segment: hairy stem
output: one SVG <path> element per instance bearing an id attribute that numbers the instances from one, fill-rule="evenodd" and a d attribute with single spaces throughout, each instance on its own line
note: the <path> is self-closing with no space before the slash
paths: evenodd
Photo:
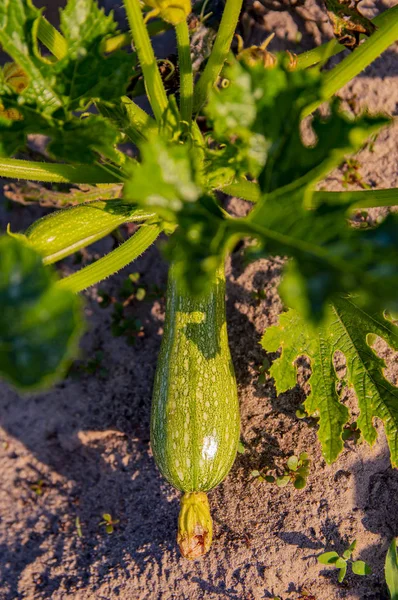
<path id="1" fill-rule="evenodd" d="M 178 50 L 180 77 L 180 105 L 181 119 L 191 124 L 193 104 L 193 75 L 190 48 L 189 28 L 186 21 L 182 21 L 175 26 Z"/>
<path id="2" fill-rule="evenodd" d="M 147 94 L 154 114 L 157 121 L 160 121 L 168 103 L 166 94 L 153 50 L 148 32 L 144 20 L 139 2 L 139 0 L 124 0 L 127 15 L 133 39 L 144 77 Z"/>
<path id="3" fill-rule="evenodd" d="M 160 225 L 143 225 L 135 234 L 117 248 L 95 262 L 83 268 L 77 272 L 60 280 L 57 284 L 60 288 L 70 290 L 77 293 L 93 285 L 115 273 L 130 263 L 143 253 L 158 237 L 161 231 Z"/>
<path id="4" fill-rule="evenodd" d="M 210 89 L 214 86 L 221 71 L 228 54 L 237 25 L 242 5 L 242 0 L 227 0 L 225 6 L 218 33 L 212 51 L 205 68 L 195 88 L 194 101 L 194 112 L 197 113 L 205 103 Z"/>
<path id="5" fill-rule="evenodd" d="M 73 165 L 38 162 L 9 158 L 0 158 L 0 177 L 4 177 L 29 180 L 35 181 L 86 184 L 98 184 L 119 182 L 120 178 L 107 171 L 100 167 L 84 165 Z"/>

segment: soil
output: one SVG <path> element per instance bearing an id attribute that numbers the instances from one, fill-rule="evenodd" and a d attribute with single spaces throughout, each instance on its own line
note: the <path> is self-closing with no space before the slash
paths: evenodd
<path id="1" fill-rule="evenodd" d="M 284 260 L 277 258 L 244 264 L 242 247 L 236 249 L 227 265 L 227 315 L 231 349 L 239 387 L 245 453 L 239 455 L 227 479 L 209 494 L 215 526 L 215 540 L 209 555 L 193 563 L 180 558 L 175 541 L 179 496 L 160 476 L 153 461 L 149 439 L 150 400 L 157 355 L 162 334 L 167 266 L 155 246 L 137 261 L 98 287 L 115 296 L 129 273 L 140 272 L 142 284 L 160 288 L 155 295 L 129 306 L 128 314 L 142 321 L 145 334 L 129 346 L 126 336 L 114 337 L 111 332 L 112 307 L 101 309 L 96 286 L 86 293 L 87 331 L 81 343 L 81 356 L 66 379 L 44 394 L 22 396 L 2 382 L 0 392 L 0 600 L 62 600 L 194 600 L 205 599 L 258 600 L 280 596 L 282 600 L 302 598 L 305 591 L 317 600 L 387 600 L 382 564 L 391 538 L 398 533 L 398 471 L 391 469 L 383 429 L 378 423 L 379 439 L 373 448 L 349 440 L 336 464 L 327 466 L 321 456 L 314 422 L 297 419 L 295 413 L 305 396 L 305 384 L 277 397 L 272 377 L 258 378 L 264 359 L 271 360 L 258 344 L 265 329 L 276 322 L 283 307 L 276 290 Z M 394 45 L 341 92 L 356 113 L 362 107 L 398 115 L 398 45 Z M 264 38 L 264 31 L 276 30 L 278 45 L 291 48 L 301 30 L 303 46 L 331 35 L 327 24 L 309 26 L 308 14 L 323 17 L 315 3 L 307 2 L 305 19 L 295 12 L 270 12 L 257 24 L 247 15 L 251 36 Z M 398 187 L 397 151 L 398 125 L 385 129 L 374 144 L 358 154 L 363 181 L 374 187 Z M 258 482 L 250 471 L 267 467 L 282 469 L 289 455 L 307 450 L 312 461 L 308 485 L 301 491 Z M 337 583 L 337 571 L 318 564 L 316 556 L 326 549 L 342 552 L 353 539 L 358 540 L 354 558 L 369 562 L 374 573 L 362 578 L 349 573 L 343 585 Z M 22 229 L 38 215 L 36 209 L 12 205 L 2 217 L 2 228 L 10 220 L 13 230 Z M 327 189 L 342 189 L 342 170 L 336 170 L 325 183 Z M 389 378 L 398 383 L 398 360 L 388 352 Z M 103 513 L 110 513 L 117 522 L 109 535 L 101 523 Z M 86 259 L 113 246 L 110 238 L 89 250 Z M 244 201 L 229 200 L 229 210 L 241 214 L 248 208 Z M 366 6 L 371 13 L 396 3 L 385 2 Z M 60 266 L 64 273 L 78 268 L 70 259 Z M 257 301 L 252 292 L 265 289 L 266 297 Z M 99 366 L 89 362 L 100 352 L 104 354 Z"/>

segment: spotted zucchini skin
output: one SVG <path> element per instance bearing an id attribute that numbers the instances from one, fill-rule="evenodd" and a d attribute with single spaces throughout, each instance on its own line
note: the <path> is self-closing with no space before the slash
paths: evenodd
<path id="1" fill-rule="evenodd" d="M 200 298 L 194 298 L 181 290 L 172 267 L 169 276 L 165 326 L 155 378 L 152 406 L 151 425 L 151 443 L 156 463 L 163 476 L 176 488 L 184 492 L 201 491 L 205 492 L 216 486 L 228 473 L 235 459 L 239 439 L 240 421 L 236 381 L 228 343 L 225 309 L 225 281 L 224 270 L 219 270 L 209 291 Z"/>

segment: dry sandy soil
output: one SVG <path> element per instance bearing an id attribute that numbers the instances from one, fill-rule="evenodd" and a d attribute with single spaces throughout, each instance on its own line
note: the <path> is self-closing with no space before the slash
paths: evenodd
<path id="1" fill-rule="evenodd" d="M 260 260 L 245 268 L 241 249 L 237 249 L 228 264 L 228 329 L 241 400 L 242 436 L 247 452 L 239 455 L 226 481 L 209 494 L 216 528 L 213 550 L 201 561 L 189 562 L 180 558 L 175 543 L 179 496 L 160 476 L 152 458 L 149 441 L 149 419 L 151 390 L 164 319 L 164 297 L 133 304 L 128 313 L 141 319 L 146 334 L 130 347 L 124 337 L 112 337 L 110 330 L 112 308 L 100 309 L 95 287 L 85 293 L 88 330 L 83 339 L 81 359 L 71 374 L 50 392 L 24 398 L 2 383 L 0 389 L 0 600 L 62 600 L 158 600 L 257 600 L 280 596 L 283 600 L 300 598 L 305 589 L 317 600 L 382 600 L 388 598 L 383 579 L 383 561 L 391 537 L 398 534 L 398 472 L 391 468 L 382 428 L 375 448 L 348 442 L 340 459 L 332 466 L 327 466 L 321 456 L 314 424 L 296 419 L 295 412 L 305 395 L 301 387 L 277 397 L 271 377 L 259 384 L 259 368 L 266 356 L 258 341 L 266 328 L 277 322 L 282 306 L 276 291 L 283 260 Z M 393 46 L 343 91 L 344 98 L 353 98 L 357 106 L 398 115 L 398 46 Z M 254 38 L 264 37 L 264 31 L 276 31 L 278 48 L 293 48 L 299 30 L 303 35 L 303 45 L 321 41 L 331 33 L 326 23 L 319 28 L 296 13 L 271 12 L 256 26 L 248 16 L 245 21 Z M 398 128 L 393 126 L 382 133 L 371 152 L 368 148 L 359 154 L 363 180 L 375 187 L 398 187 L 397 149 Z M 301 491 L 257 482 L 249 475 L 253 469 L 283 466 L 288 455 L 306 450 L 313 461 L 307 487 Z M 364 578 L 349 574 L 343 586 L 337 583 L 336 570 L 318 565 L 316 556 L 327 548 L 342 551 L 355 537 L 358 541 L 355 557 L 371 564 L 374 573 Z M 114 295 L 129 272 L 141 272 L 142 283 L 166 288 L 167 268 L 157 248 L 152 248 L 138 262 L 99 286 Z M 13 230 L 25 227 L 38 213 L 14 204 L 2 218 L 2 227 L 11 220 Z M 100 350 L 106 371 L 90 375 L 82 367 Z M 119 521 L 109 536 L 99 523 L 105 511 Z M 341 188 L 342 171 L 336 171 L 327 182 L 328 189 Z M 309 2 L 307 11 L 318 20 L 325 19 L 317 6 Z M 398 361 L 392 356 L 389 375 L 397 383 Z M 258 302 L 252 296 L 257 289 L 266 289 L 266 298 Z M 231 199 L 230 210 L 244 211 L 243 203 Z M 374 5 L 368 2 L 370 13 L 396 2 Z M 41 496 L 31 488 L 42 479 Z M 65 272 L 75 267 L 70 260 L 62 267 Z M 77 517 L 80 521 L 82 537 L 78 536 Z M 109 250 L 113 240 L 104 242 Z"/>

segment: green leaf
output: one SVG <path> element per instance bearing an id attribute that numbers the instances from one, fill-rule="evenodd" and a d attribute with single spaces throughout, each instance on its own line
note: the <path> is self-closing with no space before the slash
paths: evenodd
<path id="1" fill-rule="evenodd" d="M 317 143 L 307 146 L 303 143 L 300 128 L 303 111 L 315 102 L 319 102 L 324 96 L 324 77 L 318 69 L 304 70 L 291 70 L 285 58 L 280 55 L 278 63 L 273 69 L 264 69 L 262 62 L 254 65 L 234 62 L 225 72 L 225 78 L 230 81 L 230 85 L 220 90 L 215 88 L 211 91 L 206 113 L 213 128 L 212 135 L 218 142 L 232 142 L 238 158 L 227 155 L 229 166 L 235 167 L 237 176 L 246 167 L 248 173 L 256 175 L 251 166 L 250 155 L 256 155 L 252 148 L 261 147 L 257 164 L 266 163 L 258 179 L 263 192 L 269 192 L 287 185 L 311 172 L 313 183 L 341 162 L 345 154 L 353 152 L 363 144 L 372 131 L 387 123 L 388 119 L 364 117 L 355 121 L 340 113 L 338 100 L 332 102 L 330 115 L 327 119 L 315 114 L 312 124 Z M 228 147 L 223 150 L 224 154 L 229 152 Z"/>
<path id="2" fill-rule="evenodd" d="M 341 567 L 338 574 L 338 582 L 341 583 L 342 583 L 344 579 L 347 572 L 347 563 L 344 563 L 344 566 Z"/>
<path id="3" fill-rule="evenodd" d="M 304 465 L 304 466 L 299 467 L 296 472 L 296 474 L 300 475 L 301 477 L 305 479 L 308 477 L 309 473 L 309 469 L 308 465 Z"/>
<path id="4" fill-rule="evenodd" d="M 297 456 L 290 456 L 287 461 L 287 465 L 290 470 L 292 471 L 296 471 L 298 467 L 298 464 L 299 460 Z"/>
<path id="5" fill-rule="evenodd" d="M 385 578 L 388 589 L 390 594 L 391 600 L 398 600 L 398 563 L 397 542 L 397 538 L 394 538 L 391 543 L 388 551 L 386 556 L 385 565 Z"/>
<path id="6" fill-rule="evenodd" d="M 392 348 L 398 349 L 397 328 L 381 316 L 371 316 L 360 309 L 349 299 L 338 299 L 329 309 L 322 325 L 317 327 L 309 324 L 292 309 L 280 316 L 279 325 L 269 328 L 262 338 L 262 345 L 269 351 L 277 351 L 281 346 L 282 352 L 280 358 L 274 361 L 269 373 L 274 377 L 278 394 L 296 385 L 296 372 L 294 363 L 298 356 L 305 355 L 310 358 L 312 374 L 309 380 L 311 392 L 305 403 L 306 411 L 310 414 L 319 414 L 319 429 L 318 434 L 325 459 L 329 464 L 335 460 L 343 448 L 342 431 L 349 418 L 348 408 L 340 403 L 336 388 L 338 381 L 333 364 L 333 356 L 337 350 L 344 353 L 347 364 L 347 383 L 353 386 L 357 396 L 360 413 L 358 425 L 366 441 L 371 444 L 376 440 L 376 432 L 372 420 L 377 416 L 384 423 L 393 466 L 398 466 L 398 389 L 385 379 L 383 372 L 385 364 L 369 346 L 370 334 L 377 335 L 384 339 Z"/>
<path id="7" fill-rule="evenodd" d="M 389 308 L 394 309 L 398 303 L 395 291 L 398 286 L 398 216 L 390 214 L 377 228 L 364 230 L 351 227 L 347 222 L 346 206 L 319 205 L 315 210 L 308 210 L 305 205 L 303 188 L 299 186 L 297 190 L 282 189 L 269 196 L 264 204 L 258 203 L 248 218 L 248 226 L 263 244 L 263 255 L 286 255 L 295 258 L 288 263 L 280 289 L 281 294 L 287 305 L 298 309 L 310 319 L 319 321 L 326 301 L 342 293 L 355 294 L 363 307 L 373 310 Z"/>
<path id="8" fill-rule="evenodd" d="M 176 222 L 178 213 L 184 208 L 184 204 L 195 203 L 201 194 L 201 190 L 195 182 L 192 161 L 186 147 L 181 145 L 168 145 L 160 136 L 151 138 L 149 142 L 143 142 L 140 147 L 142 162 L 131 167 L 131 175 L 130 180 L 126 182 L 123 196 L 125 200 L 136 202 L 140 205 L 153 209 L 164 219 L 171 222 Z"/>
<path id="9" fill-rule="evenodd" d="M 283 487 L 287 486 L 290 481 L 291 480 L 289 475 L 286 475 L 282 477 L 278 477 L 276 480 L 276 484 L 279 486 L 277 487 Z"/>
<path id="10" fill-rule="evenodd" d="M 73 118 L 64 121 L 45 114 L 41 112 L 40 106 L 27 103 L 19 106 L 17 97 L 14 93 L 1 96 L 1 101 L 6 108 L 17 108 L 22 118 L 17 120 L 12 120 L 0 117 L 0 156 L 12 156 L 16 151 L 25 147 L 28 134 L 40 134 L 48 136 L 50 140 L 47 149 L 50 155 L 55 159 L 63 160 L 69 163 L 79 163 L 90 164 L 99 158 L 99 154 L 119 163 L 123 156 L 116 151 L 115 146 L 119 140 L 120 134 L 114 125 L 107 119 L 98 115 L 91 115 L 83 119 Z"/>
<path id="11" fill-rule="evenodd" d="M 42 62 L 38 54 L 37 29 L 42 11 L 34 7 L 30 0 L 5 0 L 0 3 L 0 43 L 3 49 L 25 72 L 29 80 L 28 87 L 23 92 L 22 97 L 37 104 L 44 113 L 51 114 L 62 106 L 62 102 L 54 88 L 55 80 L 51 65 Z"/>
<path id="12" fill-rule="evenodd" d="M 355 539 L 350 545 L 343 553 L 343 557 L 347 559 L 350 558 L 352 554 L 355 549 L 357 541 Z"/>
<path id="13" fill-rule="evenodd" d="M 120 98 L 126 91 L 135 61 L 135 55 L 119 50 L 106 57 L 101 51 L 103 40 L 115 33 L 116 24 L 111 13 L 107 17 L 94 0 L 70 0 L 61 14 L 61 29 L 65 37 L 67 51 L 64 57 L 54 62 L 42 58 L 39 52 L 37 33 L 42 11 L 35 8 L 29 0 L 5 0 L 0 7 L 0 42 L 4 49 L 25 72 L 29 79 L 29 85 L 20 95 L 21 99 L 37 105 L 45 114 L 62 113 L 85 108 L 88 104 L 97 99 L 107 102 Z"/>
<path id="14" fill-rule="evenodd" d="M 82 332 L 81 300 L 70 292 L 60 290 L 55 286 L 57 279 L 53 271 L 43 266 L 41 256 L 21 242 L 13 238 L 0 237 L 0 256 L 1 260 L 0 281 L 0 374 L 22 390 L 47 386 L 64 373 L 76 351 L 78 338 Z"/>
<path id="15" fill-rule="evenodd" d="M 241 454 L 244 454 L 246 450 L 245 446 L 241 440 L 238 443 L 237 452 Z"/>
<path id="16" fill-rule="evenodd" d="M 337 568 L 342 569 L 340 568 L 345 568 L 347 561 L 343 559 L 345 558 L 339 557 L 335 564 Z"/>
<path id="17" fill-rule="evenodd" d="M 231 81 L 229 87 L 219 90 L 213 87 L 205 111 L 213 130 L 211 134 L 221 145 L 216 149 L 207 150 L 207 166 L 210 176 L 222 180 L 225 184 L 232 181 L 239 174 L 250 174 L 256 177 L 265 163 L 269 143 L 262 134 L 256 132 L 253 127 L 257 114 L 256 97 L 253 92 L 251 75 L 242 68 L 239 63 L 235 63 L 227 70 L 226 75 Z"/>
<path id="18" fill-rule="evenodd" d="M 372 573 L 372 569 L 363 561 L 359 560 L 352 562 L 352 567 L 353 573 L 357 575 L 364 576 Z"/>
<path id="19" fill-rule="evenodd" d="M 326 552 L 319 555 L 317 559 L 319 563 L 328 565 L 329 564 L 335 564 L 339 557 L 338 553 L 334 551 L 330 551 L 332 552 Z"/>
<path id="20" fill-rule="evenodd" d="M 100 99 L 108 102 L 119 98 L 125 94 L 129 80 L 133 75 L 132 69 L 135 62 L 135 55 L 120 50 L 105 57 L 101 50 L 104 40 L 115 33 L 117 25 L 113 18 L 113 12 L 106 16 L 95 0 L 69 0 L 65 9 L 61 11 L 60 20 L 61 30 L 67 42 L 68 48 L 67 53 L 64 58 L 57 62 L 54 68 L 57 78 L 57 90 L 62 97 L 67 110 L 75 110 L 84 108 L 88 103 L 95 99 Z"/>
<path id="21" fill-rule="evenodd" d="M 306 480 L 303 476 L 299 475 L 299 476 L 295 478 L 294 483 L 294 487 L 297 489 L 301 489 L 305 488 L 306 484 Z"/>

